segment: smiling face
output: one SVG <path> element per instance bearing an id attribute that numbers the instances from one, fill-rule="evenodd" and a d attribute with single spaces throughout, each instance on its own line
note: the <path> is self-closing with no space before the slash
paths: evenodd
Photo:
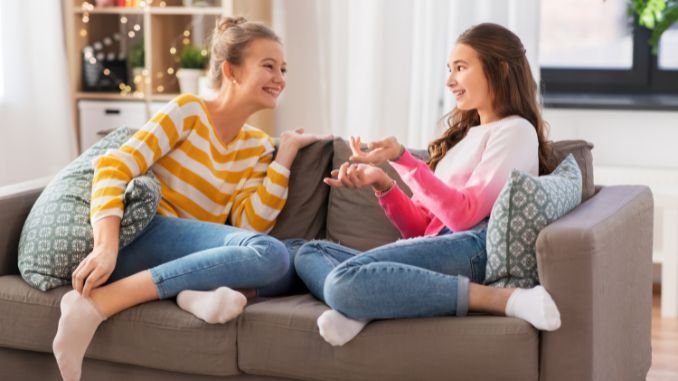
<path id="1" fill-rule="evenodd" d="M 255 109 L 276 108 L 278 97 L 284 89 L 286 84 L 286 64 L 282 47 L 280 43 L 269 39 L 260 38 L 251 42 L 246 49 L 242 65 L 232 66 L 233 78 L 236 82 L 235 88 L 239 97 L 243 97 L 244 101 L 253 105 Z"/>
<path id="2" fill-rule="evenodd" d="M 483 65 L 477 53 L 474 49 L 467 45 L 459 43 L 452 50 L 448 59 L 448 67 L 449 73 L 447 85 L 454 95 L 456 100 L 457 108 L 463 110 L 477 110 L 480 115 L 492 112 L 493 96 L 488 81 L 484 72 Z"/>

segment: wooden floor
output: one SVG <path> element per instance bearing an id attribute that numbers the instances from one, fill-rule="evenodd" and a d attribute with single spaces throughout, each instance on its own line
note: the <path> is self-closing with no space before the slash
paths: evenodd
<path id="1" fill-rule="evenodd" d="M 655 294 L 653 305 L 652 336 L 652 365 L 646 379 L 648 381 L 674 381 L 678 380 L 678 319 L 661 319 L 659 311 L 659 295 Z"/>

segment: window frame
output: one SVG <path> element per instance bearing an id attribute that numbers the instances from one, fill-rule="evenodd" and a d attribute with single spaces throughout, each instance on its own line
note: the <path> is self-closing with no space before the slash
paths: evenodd
<path id="1" fill-rule="evenodd" d="M 651 32 L 646 28 L 639 26 L 635 18 L 632 25 L 633 39 L 633 63 L 631 69 L 608 69 L 553 67 L 540 67 L 541 89 L 544 95 L 552 94 L 574 94 L 578 93 L 597 94 L 651 95 L 660 94 L 673 94 L 678 95 L 678 70 L 672 70 L 658 69 L 658 55 L 652 54 L 649 42 Z"/>

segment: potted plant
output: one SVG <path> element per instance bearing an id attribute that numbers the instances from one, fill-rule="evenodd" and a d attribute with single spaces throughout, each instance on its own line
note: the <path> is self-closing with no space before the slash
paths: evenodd
<path id="1" fill-rule="evenodd" d="M 192 45 L 185 45 L 179 56 L 179 64 L 180 68 L 177 72 L 176 75 L 179 82 L 180 91 L 183 93 L 189 93 L 198 94 L 198 80 L 204 73 L 208 60 L 207 55 L 199 48 Z"/>
<path id="2" fill-rule="evenodd" d="M 132 77 L 137 91 L 142 91 L 144 78 L 143 74 L 145 65 L 145 54 L 143 42 L 144 41 L 140 41 L 130 47 L 129 56 L 129 62 L 132 69 Z"/>
<path id="3" fill-rule="evenodd" d="M 649 42 L 652 48 L 653 53 L 657 54 L 658 45 L 662 34 L 672 26 L 676 22 L 678 22 L 678 0 L 632 0 L 630 7 L 631 12 L 638 17 L 638 24 L 651 30 L 652 34 Z"/>

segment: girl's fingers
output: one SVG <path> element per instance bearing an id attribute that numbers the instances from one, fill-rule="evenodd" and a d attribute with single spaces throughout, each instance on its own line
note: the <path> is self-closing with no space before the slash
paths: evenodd
<path id="1" fill-rule="evenodd" d="M 360 156 L 363 154 L 362 153 L 360 145 L 360 138 L 351 136 L 350 139 L 350 146 L 353 156 Z"/>
<path id="2" fill-rule="evenodd" d="M 82 293 L 83 287 L 85 282 L 89 276 L 92 271 L 94 270 L 90 264 L 89 260 L 82 268 L 73 273 L 72 284 L 73 282 L 73 288 L 75 289 L 80 293 Z"/>
<path id="3" fill-rule="evenodd" d="M 337 179 L 327 177 L 323 179 L 324 183 L 325 183 L 330 186 L 339 188 L 343 187 L 343 186 L 342 182 Z"/>

